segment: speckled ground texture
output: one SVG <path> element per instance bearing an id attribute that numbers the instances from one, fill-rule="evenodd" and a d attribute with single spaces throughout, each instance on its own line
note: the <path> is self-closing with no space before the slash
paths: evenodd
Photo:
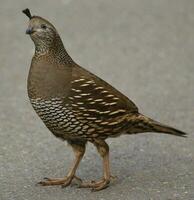
<path id="1" fill-rule="evenodd" d="M 108 0 L 93 1 L 89 0 L 76 1 L 70 0 L 48 1 L 28 0 L 1 0 L 0 15 L 0 105 L 0 200 L 7 200 L 79 200 L 83 199 L 94 200 L 130 200 L 194 200 L 194 194 L 194 61 L 194 0 L 122 0 L 118 1 Z M 25 33 L 28 20 L 20 11 L 28 6 L 34 14 L 40 15 L 50 20 L 57 28 L 68 51 L 77 62 L 98 75 L 116 87 L 133 100 L 138 106 L 141 112 L 164 123 L 172 125 L 189 133 L 188 139 L 153 133 L 125 136 L 108 140 L 111 152 L 111 163 L 112 173 L 119 178 L 105 190 L 93 193 L 88 189 L 79 189 L 75 186 L 66 188 L 57 187 L 43 187 L 34 185 L 44 177 L 61 177 L 65 175 L 73 158 L 72 150 L 66 143 L 57 139 L 48 131 L 32 109 L 27 97 L 26 82 L 29 67 L 34 49 L 33 43 Z M 93 146 L 89 144 L 87 148 L 87 152 L 78 170 L 78 175 L 84 179 L 98 179 L 102 174 L 101 160 Z"/>

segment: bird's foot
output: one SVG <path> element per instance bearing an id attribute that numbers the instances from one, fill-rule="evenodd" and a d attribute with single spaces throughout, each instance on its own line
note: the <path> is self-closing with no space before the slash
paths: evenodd
<path id="1" fill-rule="evenodd" d="M 111 178 L 102 178 L 101 180 L 97 181 L 81 182 L 81 184 L 79 184 L 79 188 L 91 188 L 93 192 L 94 191 L 98 191 L 104 189 L 108 187 L 111 179 L 113 179 L 113 180 L 117 178 L 113 176 L 109 177 Z"/>
<path id="2" fill-rule="evenodd" d="M 70 185 L 73 179 L 75 179 L 80 182 L 82 182 L 82 181 L 79 177 L 75 176 L 67 176 L 63 178 L 57 178 L 53 179 L 45 177 L 43 181 L 38 182 L 39 185 L 45 186 L 60 185 L 63 187 L 66 187 Z"/>

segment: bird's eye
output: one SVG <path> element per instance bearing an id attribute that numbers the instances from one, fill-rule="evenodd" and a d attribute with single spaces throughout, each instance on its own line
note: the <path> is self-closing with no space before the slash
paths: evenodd
<path id="1" fill-rule="evenodd" d="M 41 24 L 41 28 L 44 29 L 48 28 L 47 27 L 45 24 Z"/>

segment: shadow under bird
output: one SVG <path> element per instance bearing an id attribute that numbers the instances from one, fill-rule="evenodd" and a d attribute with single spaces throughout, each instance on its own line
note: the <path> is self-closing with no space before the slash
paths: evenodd
<path id="1" fill-rule="evenodd" d="M 135 104 L 129 99 L 117 90 L 103 80 L 91 73 L 74 62 L 68 54 L 56 29 L 51 23 L 39 16 L 31 16 L 29 9 L 22 10 L 30 18 L 26 34 L 29 34 L 35 45 L 35 53 L 32 59 L 31 65 L 28 77 L 28 93 L 30 101 L 34 109 L 49 130 L 57 137 L 67 141 L 72 147 L 75 154 L 75 160 L 68 174 L 62 178 L 46 178 L 38 184 L 45 186 L 54 185 L 59 185 L 66 186 L 70 185 L 73 179 L 79 180 L 79 186 L 91 188 L 96 191 L 106 188 L 109 184 L 112 177 L 110 172 L 109 161 L 109 147 L 105 140 L 110 137 L 116 137 L 122 134 L 134 134 L 146 132 L 153 132 L 164 133 L 178 136 L 185 137 L 186 133 L 166 125 L 162 124 L 139 113 Z M 94 144 L 103 160 L 103 178 L 97 181 L 84 182 L 76 176 L 76 170 L 85 152 L 86 142 L 90 142 Z"/>

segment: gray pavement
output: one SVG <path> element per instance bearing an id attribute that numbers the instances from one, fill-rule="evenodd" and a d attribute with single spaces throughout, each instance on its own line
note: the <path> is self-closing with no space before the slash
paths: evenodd
<path id="1" fill-rule="evenodd" d="M 177 200 L 181 199 L 188 200 L 194 199 L 194 72 L 194 0 L 122 0 L 118 1 L 106 0 L 93 1 L 89 0 L 76 1 L 70 0 L 47 1 L 29 0 L 1 0 L 0 15 L 0 116 L 0 200 L 34 200 L 95 199 L 104 200 L 108 199 L 119 200 Z M 31 58 L 33 54 L 34 47 L 29 37 L 24 34 L 28 20 L 20 11 L 28 6 L 34 14 L 41 15 L 54 23 L 62 37 L 67 50 L 77 62 L 109 82 L 133 100 L 138 106 L 141 112 L 164 123 L 172 125 L 189 133 L 189 137 L 185 139 L 172 136 L 153 133 L 125 136 L 108 140 L 111 151 L 111 163 L 112 173 L 119 178 L 107 189 L 93 194 L 87 189 L 79 189 L 75 187 L 62 188 L 58 187 L 42 187 L 34 185 L 44 177 L 57 177 L 64 176 L 73 158 L 71 148 L 61 141 L 52 136 L 35 114 L 29 103 L 26 90 L 26 81 Z M 92 145 L 88 145 L 86 154 L 77 174 L 84 179 L 91 179 L 100 178 L 102 171 L 101 160 Z"/>

